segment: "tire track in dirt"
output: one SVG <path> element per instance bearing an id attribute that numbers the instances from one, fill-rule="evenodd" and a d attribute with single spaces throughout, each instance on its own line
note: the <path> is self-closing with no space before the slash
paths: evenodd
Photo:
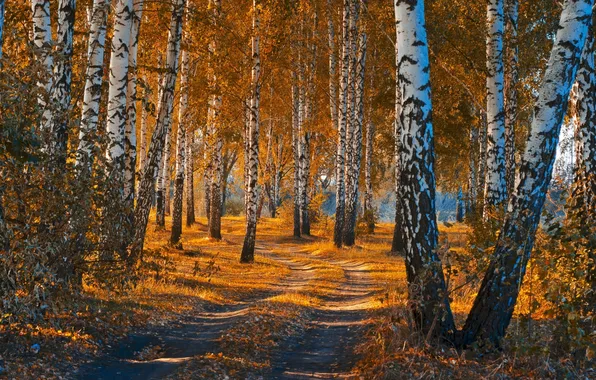
<path id="1" fill-rule="evenodd" d="M 360 342 L 364 329 L 369 322 L 368 315 L 370 304 L 374 296 L 378 291 L 377 284 L 372 281 L 369 269 L 365 263 L 351 261 L 325 260 L 331 264 L 340 266 L 344 273 L 344 280 L 328 295 L 321 297 L 322 301 L 321 306 L 314 310 L 307 332 L 304 336 L 294 340 L 284 347 L 280 347 L 272 362 L 272 379 L 341 378 L 358 378 L 351 372 L 359 357 L 354 352 L 355 345 Z"/>
<path id="2" fill-rule="evenodd" d="M 290 269 L 290 274 L 268 292 L 262 293 L 249 300 L 240 303 L 221 305 L 210 305 L 206 311 L 200 313 L 195 317 L 186 317 L 174 326 L 170 324 L 162 327 L 150 328 L 131 335 L 114 350 L 102 358 L 83 366 L 78 372 L 77 379 L 159 379 L 175 372 L 176 368 L 195 356 L 218 351 L 218 339 L 226 330 L 246 317 L 252 306 L 273 296 L 288 292 L 298 292 L 305 288 L 314 277 L 314 267 L 309 262 L 297 257 L 298 261 L 271 252 L 268 247 L 260 246 L 256 248 L 258 254 L 281 263 Z M 135 360 L 135 354 L 145 348 L 159 345 L 164 350 L 158 359 L 143 361 Z"/>

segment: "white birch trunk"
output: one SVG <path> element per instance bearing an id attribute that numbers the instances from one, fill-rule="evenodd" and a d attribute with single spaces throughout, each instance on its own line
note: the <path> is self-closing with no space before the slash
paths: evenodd
<path id="1" fill-rule="evenodd" d="M 350 7 L 350 42 L 348 74 L 348 114 L 346 130 L 346 138 L 345 177 L 345 208 L 343 238 L 345 244 L 346 232 L 351 228 L 347 225 L 349 222 L 348 208 L 351 201 L 350 197 L 353 193 L 351 178 L 350 173 L 350 169 L 354 162 L 354 153 L 353 149 L 354 139 L 354 132 L 356 124 L 356 90 L 358 58 L 357 56 L 358 44 L 358 30 L 359 8 L 359 0 L 351 0 Z"/>
<path id="2" fill-rule="evenodd" d="M 505 90 L 506 90 L 505 107 L 505 152 L 506 172 L 507 194 L 509 195 L 513 192 L 515 180 L 515 135 L 517 116 L 517 93 L 518 71 L 518 43 L 517 39 L 518 33 L 518 10 L 519 4 L 518 0 L 506 0 L 506 30 L 507 42 Z"/>
<path id="3" fill-rule="evenodd" d="M 124 143 L 125 149 L 124 176 L 124 198 L 127 206 L 131 211 L 131 218 L 133 213 L 135 188 L 137 151 L 136 131 L 137 109 L 137 62 L 139 35 L 142 17 L 143 5 L 144 0 L 135 0 L 133 6 L 131 32 L 130 32 L 129 59 L 127 95 L 127 114 Z"/>
<path id="4" fill-rule="evenodd" d="M 396 21 L 396 37 L 394 49 L 395 51 L 395 78 L 396 84 L 395 88 L 394 121 L 394 129 L 393 133 L 394 141 L 394 175 L 395 207 L 394 230 L 393 235 L 391 253 L 404 253 L 404 245 L 402 221 L 402 214 L 400 198 L 401 196 L 400 186 L 401 174 L 401 150 L 400 146 L 401 136 L 401 129 L 402 94 L 399 84 L 399 56 L 398 52 L 399 46 L 399 28 L 397 27 L 398 13 L 398 7 L 394 6 L 394 18 Z"/>
<path id="5" fill-rule="evenodd" d="M 371 113 L 369 113 L 368 118 L 366 134 L 365 173 L 365 188 L 364 203 L 363 203 L 365 218 L 368 218 L 368 232 L 374 232 L 374 214 L 373 197 L 372 174 L 373 151 L 375 132 L 375 126 L 371 118 Z"/>
<path id="6" fill-rule="evenodd" d="M 357 210 L 359 194 L 359 178 L 361 165 L 362 151 L 362 132 L 364 108 L 364 94 L 366 53 L 367 35 L 362 32 L 358 44 L 358 51 L 355 75 L 353 79 L 356 83 L 354 89 L 354 114 L 351 126 L 351 130 L 352 134 L 351 143 L 348 147 L 348 151 L 351 152 L 351 161 L 347 162 L 346 199 L 345 222 L 344 227 L 344 245 L 352 247 L 355 243 L 355 231 L 357 216 Z"/>
<path id="7" fill-rule="evenodd" d="M 470 214 L 476 214 L 478 182 L 478 129 L 471 126 L 469 134 L 469 142 L 468 183 L 467 208 L 466 212 Z"/>
<path id="8" fill-rule="evenodd" d="M 194 190 L 194 133 L 190 127 L 190 123 L 187 124 L 187 134 L 185 140 L 185 185 L 186 189 L 185 193 L 186 199 L 186 224 L 188 228 L 195 223 L 195 213 Z"/>
<path id="9" fill-rule="evenodd" d="M 157 117 L 156 126 L 154 130 L 148 152 L 146 165 L 141 176 L 139 194 L 135 210 L 135 236 L 131 248 L 130 262 L 134 264 L 140 258 L 143 247 L 148 219 L 153 197 L 153 187 L 156 173 L 159 167 L 173 110 L 175 86 L 178 69 L 184 10 L 186 4 L 186 0 L 176 0 L 173 6 L 168 42 L 166 65 L 166 70 L 163 83 L 163 91 L 159 101 L 159 112 Z"/>
<path id="10" fill-rule="evenodd" d="M 337 68 L 336 50 L 335 41 L 335 31 L 333 19 L 333 9 L 331 4 L 331 0 L 327 2 L 328 10 L 327 14 L 328 20 L 328 46 L 329 54 L 328 52 L 329 60 L 329 89 L 330 111 L 330 116 L 332 124 L 332 129 L 335 130 L 338 128 L 338 110 L 337 87 Z"/>
<path id="11" fill-rule="evenodd" d="M 210 141 L 211 149 L 211 158 L 210 162 L 211 168 L 210 203 L 209 230 L 208 234 L 210 238 L 221 240 L 221 232 L 222 202 L 222 185 L 223 160 L 222 156 L 223 142 L 220 119 L 222 100 L 219 89 L 216 68 L 220 67 L 215 59 L 218 47 L 216 34 L 214 33 L 213 38 L 210 44 L 210 55 L 211 81 L 210 85 L 212 93 L 210 107 L 212 107 L 212 119 L 208 121 L 211 129 Z M 220 17 L 221 4 L 220 0 L 212 0 L 213 14 L 212 13 L 213 27 L 216 28 Z"/>
<path id="12" fill-rule="evenodd" d="M 123 177 L 124 172 L 125 136 L 128 77 L 130 42 L 133 8 L 132 0 L 116 0 L 114 11 L 114 28 L 111 46 L 111 54 L 109 76 L 109 82 L 107 127 L 108 147 L 106 156 L 111 164 L 113 186 L 121 192 L 124 188 Z M 123 193 L 120 195 L 124 201 Z"/>
<path id="13" fill-rule="evenodd" d="M 438 237 L 435 202 L 434 145 L 434 135 L 431 117 L 432 106 L 430 90 L 430 77 L 428 49 L 424 15 L 424 2 L 420 0 L 396 0 L 395 5 L 396 26 L 397 30 L 399 86 L 402 97 L 400 119 L 401 128 L 400 193 L 401 210 L 403 210 L 402 230 L 405 246 L 407 279 L 410 285 L 409 292 L 414 318 L 419 327 L 425 334 L 434 332 L 447 333 L 455 329 L 454 321 L 444 295 L 446 288 L 439 257 L 436 252 Z"/>
<path id="14" fill-rule="evenodd" d="M 484 195 L 485 209 L 485 214 L 493 207 L 501 205 L 507 198 L 506 187 L 505 142 L 505 119 L 503 86 L 504 88 L 503 54 L 504 10 L 503 0 L 490 0 L 487 5 L 487 23 L 488 27 L 487 42 L 487 82 L 486 86 L 487 92 L 487 169 Z"/>
<path id="15" fill-rule="evenodd" d="M 48 133 L 49 125 L 51 118 L 51 113 L 47 106 L 49 100 L 51 95 L 53 79 L 52 76 L 53 58 L 52 54 L 52 38 L 50 12 L 50 0 L 32 0 L 33 43 L 36 59 L 43 69 L 38 80 L 37 85 L 41 90 L 38 100 L 38 104 L 42 110 L 42 114 L 40 124 L 40 129 L 42 133 Z"/>
<path id="16" fill-rule="evenodd" d="M 534 114 L 526 147 L 516 178 L 515 190 L 509 200 L 507 214 L 490 264 L 464 327 L 463 344 L 470 344 L 475 341 L 487 341 L 498 346 L 510 322 L 528 261 L 533 247 L 535 235 L 551 178 L 560 129 L 567 107 L 569 93 L 574 81 L 591 20 L 594 2 L 590 0 L 567 0 L 563 8 L 554 43 L 534 109 Z"/>
<path id="17" fill-rule="evenodd" d="M 145 166 L 147 150 L 147 125 L 149 102 L 149 92 L 147 88 L 147 78 L 145 74 L 143 77 L 143 96 L 142 100 L 141 123 L 140 138 L 139 167 L 138 173 L 141 174 Z"/>
<path id="18" fill-rule="evenodd" d="M 169 122 L 169 132 L 167 136 L 166 145 L 164 149 L 164 164 L 163 168 L 164 184 L 164 207 L 163 211 L 166 215 L 170 215 L 171 207 L 171 195 L 172 171 L 172 147 L 173 131 L 172 127 L 173 121 L 173 117 L 170 117 Z"/>
<path id="19" fill-rule="evenodd" d="M 188 86 L 188 75 L 189 57 L 188 53 L 185 49 L 181 54 L 180 87 L 180 97 L 177 138 L 176 143 L 176 158 L 174 188 L 174 202 L 170 243 L 177 248 L 181 249 L 180 239 L 182 234 L 183 195 L 184 190 L 185 164 L 185 154 L 187 130 Z"/>
<path id="20" fill-rule="evenodd" d="M 58 23 L 56 45 L 57 43 L 56 58 L 54 63 L 53 76 L 53 83 L 50 107 L 51 114 L 49 152 L 58 165 L 64 166 L 66 161 L 70 104 L 71 98 L 73 42 L 76 4 L 76 0 L 58 0 Z"/>
<path id="21" fill-rule="evenodd" d="M 79 174 L 89 173 L 93 160 L 92 150 L 96 140 L 96 134 L 97 130 L 101 97 L 101 90 L 103 79 L 103 72 L 106 32 L 107 15 L 109 8 L 109 0 L 94 0 L 91 15 L 87 58 L 88 56 L 88 64 L 85 76 L 86 80 L 85 85 L 78 147 L 76 161 L 76 166 L 79 170 Z"/>
<path id="22" fill-rule="evenodd" d="M 299 89 L 296 72 L 292 72 L 292 147 L 294 166 L 294 180 L 293 187 L 294 193 L 293 234 L 296 238 L 301 236 L 300 217 L 300 177 L 300 130 L 299 126 L 300 120 L 299 112 L 300 114 Z"/>
<path id="23" fill-rule="evenodd" d="M 481 124 L 479 130 L 479 137 L 478 141 L 479 145 L 475 148 L 479 150 L 478 157 L 478 187 L 477 194 L 482 196 L 484 199 L 485 186 L 486 182 L 487 166 L 487 125 L 486 112 L 481 112 Z M 483 210 L 483 204 L 480 205 L 481 210 Z"/>
<path id="24" fill-rule="evenodd" d="M 249 147 L 250 153 L 249 157 L 248 186 L 248 201 L 246 221 L 246 232 L 241 255 L 240 261 L 244 263 L 250 263 L 254 261 L 254 253 L 256 236 L 257 220 L 257 187 L 259 167 L 259 129 L 260 117 L 259 113 L 260 89 L 261 84 L 260 81 L 261 68 L 259 44 L 259 19 L 260 5 L 258 0 L 253 0 L 253 25 L 252 48 L 252 58 L 253 62 L 251 76 L 251 86 L 252 90 L 250 108 L 250 125 L 249 132 L 250 142 Z"/>
<path id="25" fill-rule="evenodd" d="M 169 160 L 171 144 L 172 124 L 172 115 L 166 117 L 166 132 L 164 146 L 157 177 L 157 184 L 156 189 L 157 193 L 156 212 L 156 223 L 159 228 L 165 228 L 165 216 L 167 213 L 168 194 L 170 189 L 170 166 Z"/>
<path id="26" fill-rule="evenodd" d="M 310 47 L 310 63 L 306 66 L 306 58 L 302 67 L 306 69 L 305 82 L 303 88 L 304 93 L 303 102 L 304 111 L 303 112 L 303 119 L 301 125 L 302 129 L 301 154 L 301 174 L 302 178 L 301 183 L 302 187 L 301 192 L 301 231 L 302 235 L 310 235 L 310 219 L 309 214 L 310 196 L 309 192 L 310 188 L 310 173 L 311 161 L 310 146 L 312 134 L 311 129 L 313 122 L 313 111 L 317 54 L 316 44 L 318 37 L 317 33 L 318 21 L 318 13 L 315 6 L 313 18 L 313 26 Z"/>
<path id="27" fill-rule="evenodd" d="M 343 233 L 345 214 L 345 162 L 346 140 L 346 131 L 349 117 L 348 110 L 349 73 L 350 41 L 350 21 L 351 15 L 350 0 L 344 0 L 343 10 L 342 33 L 342 46 L 341 67 L 340 84 L 339 105 L 338 142 L 336 160 L 336 205 L 334 235 L 334 243 L 337 247 L 341 247 L 343 243 Z"/>

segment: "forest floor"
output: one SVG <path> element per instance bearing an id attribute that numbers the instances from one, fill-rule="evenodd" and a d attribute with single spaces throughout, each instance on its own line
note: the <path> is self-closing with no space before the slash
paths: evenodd
<path id="1" fill-rule="evenodd" d="M 73 375 L 80 379 L 131 379 L 160 378 L 185 379 L 208 378 L 358 378 L 357 365 L 362 356 L 356 351 L 372 321 L 370 311 L 383 306 L 385 285 L 374 276 L 380 275 L 390 282 L 392 277 L 404 280 L 402 260 L 381 254 L 390 241 L 391 226 L 382 226 L 374 239 L 338 254 L 328 240 L 312 237 L 297 239 L 279 234 L 285 229 L 280 220 L 264 219 L 259 224 L 255 265 L 243 265 L 238 263 L 243 237 L 243 219 L 225 217 L 222 230 L 225 238 L 220 242 L 207 240 L 204 223 L 185 231 L 184 250 L 176 251 L 166 247 L 168 231 L 156 231 L 151 234 L 148 249 L 163 249 L 172 260 L 169 271 L 154 283 L 148 279 L 135 302 L 152 304 L 151 297 L 165 297 L 160 301 L 166 303 L 149 312 L 148 323 L 130 330 L 126 337 L 98 358 L 82 365 Z M 182 295 L 193 293 L 190 304 Z M 373 251 L 378 250 L 372 257 L 365 257 Z M 136 295 L 127 295 L 132 302 Z"/>
<path id="2" fill-rule="evenodd" d="M 35 325 L 0 325 L 0 378 L 29 379 L 289 379 L 316 378 L 392 379 L 487 378 L 559 378 L 576 373 L 570 378 L 590 378 L 596 374 L 592 368 L 583 368 L 580 373 L 568 358 L 555 359 L 541 351 L 542 341 L 526 347 L 525 322 L 516 314 L 508 340 L 511 344 L 503 352 L 485 353 L 475 350 L 459 351 L 413 332 L 411 317 L 407 305 L 407 285 L 403 258 L 388 254 L 393 226 L 379 223 L 374 235 L 360 234 L 355 247 L 337 250 L 329 240 L 330 223 L 318 227 L 312 237 L 294 238 L 288 235 L 292 225 L 280 219 L 263 218 L 259 221 L 255 264 L 239 264 L 244 230 L 244 218 L 228 217 L 222 223 L 223 241 L 208 240 L 204 220 L 183 231 L 183 249 L 175 250 L 168 246 L 169 230 L 158 230 L 150 223 L 143 275 L 134 289 L 120 293 L 96 287 L 90 281 L 77 304 L 49 313 L 45 322 Z M 453 252 L 465 255 L 469 230 L 464 225 L 441 225 L 441 241 Z M 475 294 L 474 287 L 464 287 L 453 294 L 452 308 L 459 325 L 463 322 Z M 465 276 L 451 278 L 453 288 L 469 282 Z M 548 338 L 548 329 L 539 337 Z M 534 331 L 542 331 L 537 323 Z"/>

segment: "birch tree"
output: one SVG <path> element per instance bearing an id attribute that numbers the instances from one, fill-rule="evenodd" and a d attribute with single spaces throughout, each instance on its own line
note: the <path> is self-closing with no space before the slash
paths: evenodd
<path id="1" fill-rule="evenodd" d="M 92 151 L 96 137 L 101 97 L 101 89 L 103 81 L 103 72 L 106 32 L 107 15 L 109 8 L 109 0 L 94 0 L 92 9 L 90 26 L 88 48 L 87 52 L 88 60 L 85 76 L 85 85 L 78 145 L 76 160 L 76 166 L 79 170 L 79 173 L 86 177 L 91 169 L 93 158 Z"/>
<path id="2" fill-rule="evenodd" d="M 487 129 L 487 169 L 484 196 L 484 202 L 488 208 L 501 205 L 507 199 L 506 186 L 505 143 L 505 120 L 503 87 L 504 83 L 503 58 L 504 10 L 504 0 L 490 0 L 487 4 L 487 24 L 488 28 L 487 41 Z"/>
<path id="3" fill-rule="evenodd" d="M 149 147 L 146 164 L 141 175 L 138 199 L 135 210 L 135 236 L 131 245 L 129 261 L 133 264 L 140 257 L 143 247 L 148 220 L 153 197 L 153 187 L 155 178 L 163 153 L 167 133 L 169 128 L 168 124 L 173 111 L 175 86 L 178 71 L 184 10 L 186 4 L 186 0 L 176 0 L 173 7 L 168 38 L 166 65 L 163 83 L 163 90 L 160 96 L 156 124 Z"/>
<path id="4" fill-rule="evenodd" d="M 357 93 L 356 84 L 357 80 L 358 60 L 358 48 L 359 34 L 358 30 L 359 10 L 360 5 L 359 0 L 351 0 L 350 5 L 350 25 L 349 29 L 350 39 L 350 47 L 348 59 L 348 87 L 347 108 L 346 143 L 345 168 L 345 205 L 342 238 L 344 244 L 352 239 L 350 237 L 350 232 L 353 228 L 350 220 L 352 197 L 354 190 L 353 173 L 354 157 L 355 153 L 353 149 L 356 130 L 357 118 L 357 105 L 356 101 Z"/>
<path id="5" fill-rule="evenodd" d="M 166 118 L 167 129 L 165 137 L 164 148 L 157 174 L 156 187 L 156 223 L 159 228 L 165 228 L 165 218 L 168 199 L 167 194 L 170 190 L 169 184 L 170 180 L 169 160 L 171 144 L 172 124 L 172 118 L 170 114 Z"/>
<path id="6" fill-rule="evenodd" d="M 364 210 L 365 218 L 367 218 L 367 227 L 369 233 L 373 233 L 375 228 L 374 217 L 373 192 L 372 179 L 373 151 L 375 131 L 375 126 L 371 118 L 371 113 L 369 112 L 368 116 L 366 134 L 365 168 L 365 191 L 363 208 Z"/>
<path id="7" fill-rule="evenodd" d="M 217 31 L 214 30 L 209 49 L 211 62 L 210 85 L 212 92 L 210 105 L 211 109 L 211 118 L 208 122 L 211 129 L 209 142 L 211 146 L 211 175 L 210 198 L 209 237 L 218 240 L 222 239 L 221 232 L 222 202 L 222 186 L 221 186 L 223 167 L 222 153 L 223 147 L 223 140 L 220 121 L 222 98 L 219 92 L 218 80 L 216 72 L 217 65 L 217 41 L 216 37 Z M 221 9 L 221 0 L 211 0 L 211 6 L 213 7 L 212 26 L 215 30 L 217 27 Z"/>
<path id="8" fill-rule="evenodd" d="M 366 53 L 367 33 L 362 33 L 359 39 L 358 48 L 357 62 L 354 79 L 355 83 L 354 92 L 354 112 L 351 124 L 351 138 L 347 140 L 350 142 L 348 149 L 352 154 L 348 154 L 349 162 L 347 163 L 346 192 L 346 204 L 344 230 L 344 244 L 352 247 L 355 243 L 355 233 L 359 188 L 359 178 L 361 165 L 362 151 L 362 131 L 364 108 L 364 94 Z"/>
<path id="9" fill-rule="evenodd" d="M 223 172 L 221 184 L 222 192 L 221 190 L 222 198 L 222 217 L 225 213 L 225 207 L 227 192 L 228 179 L 236 163 L 239 156 L 236 150 L 227 149 L 223 155 Z"/>
<path id="10" fill-rule="evenodd" d="M 334 243 L 338 248 L 342 246 L 343 242 L 343 236 L 345 209 L 345 181 L 344 183 L 345 169 L 346 131 L 348 120 L 348 93 L 349 71 L 349 63 L 351 42 L 350 41 L 350 23 L 351 13 L 350 0 L 344 0 L 343 5 L 342 38 L 342 46 L 339 102 L 339 108 L 338 139 L 336 161 L 336 206 L 334 232 Z"/>
<path id="11" fill-rule="evenodd" d="M 315 81 L 317 57 L 317 44 L 318 36 L 317 32 L 318 24 L 318 10 L 314 5 L 313 16 L 313 22 L 312 33 L 310 37 L 310 43 L 307 45 L 309 49 L 310 57 L 305 53 L 305 58 L 302 63 L 302 81 L 301 79 L 303 97 L 301 103 L 304 108 L 300 125 L 302 129 L 301 138 L 300 160 L 301 166 L 301 231 L 302 235 L 310 235 L 310 218 L 309 214 L 310 196 L 311 162 L 311 141 L 313 134 L 312 130 L 314 111 L 314 105 Z"/>
<path id="12" fill-rule="evenodd" d="M 256 236 L 257 220 L 257 186 L 259 166 L 259 113 L 260 89 L 261 85 L 260 81 L 261 67 L 259 44 L 259 12 L 260 5 L 258 0 L 253 0 L 252 51 L 251 88 L 250 113 L 250 121 L 248 133 L 249 141 L 249 166 L 247 187 L 248 199 L 246 222 L 246 231 L 240 261 L 243 263 L 250 263 L 254 261 L 254 253 Z"/>
<path id="13" fill-rule="evenodd" d="M 40 131 L 48 133 L 49 124 L 51 117 L 51 113 L 47 106 L 49 98 L 51 94 L 53 81 L 52 80 L 53 57 L 52 54 L 52 38 L 50 12 L 50 0 L 31 0 L 32 7 L 33 41 L 34 50 L 37 62 L 41 65 L 42 69 L 37 84 L 41 91 L 38 97 L 38 104 L 42 110 L 42 114 L 40 124 Z"/>
<path id="14" fill-rule="evenodd" d="M 133 5 L 129 49 L 129 63 L 128 72 L 126 120 L 124 142 L 125 151 L 124 174 L 124 199 L 126 207 L 130 210 L 130 219 L 133 220 L 136 171 L 137 148 L 136 133 L 137 107 L 136 109 L 137 93 L 137 60 L 140 29 L 144 0 L 136 0 Z"/>
<path id="15" fill-rule="evenodd" d="M 481 116 L 481 124 L 479 129 L 478 150 L 478 187 L 477 194 L 481 194 L 483 200 L 485 195 L 485 190 L 487 171 L 487 113 L 483 112 Z M 484 210 L 483 205 L 479 205 L 483 208 Z"/>
<path id="16" fill-rule="evenodd" d="M 335 32 L 333 17 L 333 8 L 330 0 L 328 0 L 327 3 L 328 31 L 328 48 L 329 70 L 329 99 L 330 117 L 332 125 L 332 129 L 335 130 L 338 128 L 338 110 L 337 87 L 337 62 L 336 55 Z"/>
<path id="17" fill-rule="evenodd" d="M 300 130 L 299 126 L 300 120 L 300 116 L 299 87 L 297 81 L 297 76 L 295 72 L 292 72 L 292 147 L 294 166 L 294 182 L 293 186 L 294 194 L 293 232 L 293 236 L 297 237 L 301 237 L 301 229 L 300 198 L 300 182 L 301 178 L 300 171 Z"/>
<path id="18" fill-rule="evenodd" d="M 74 28 L 76 4 L 76 0 L 59 0 L 58 5 L 58 11 L 57 44 L 56 59 L 54 63 L 51 102 L 50 104 L 52 113 L 50 126 L 51 140 L 49 152 L 58 165 L 64 165 L 66 162 L 69 116 L 69 112 L 71 97 L 73 44 Z"/>
<path id="19" fill-rule="evenodd" d="M 174 202 L 172 224 L 172 228 L 170 242 L 174 247 L 181 249 L 180 239 L 182 232 L 183 196 L 184 189 L 185 165 L 185 154 L 187 130 L 188 86 L 188 76 L 189 56 L 187 51 L 183 50 L 181 54 L 180 87 L 180 96 L 177 137 L 176 144 L 176 156 L 174 188 Z"/>
<path id="20" fill-rule="evenodd" d="M 171 215 L 171 196 L 172 162 L 172 149 L 173 129 L 172 131 L 173 118 L 174 117 L 170 116 L 169 121 L 169 132 L 166 138 L 166 142 L 164 150 L 163 167 L 163 183 L 164 187 L 163 192 L 163 199 L 164 199 L 162 211 L 164 215 L 162 219 L 165 220 L 165 215 Z"/>
<path id="21" fill-rule="evenodd" d="M 185 138 L 185 164 L 186 208 L 186 224 L 188 228 L 195 223 L 195 213 L 194 190 L 194 133 L 188 123 L 186 131 L 187 134 Z"/>
<path id="22" fill-rule="evenodd" d="M 402 221 L 402 212 L 400 199 L 401 193 L 400 189 L 401 171 L 401 150 L 400 146 L 401 136 L 401 128 L 402 95 L 400 86 L 398 85 L 399 77 L 399 57 L 398 53 L 399 45 L 399 29 L 397 28 L 398 12 L 398 7 L 394 5 L 394 18 L 396 22 L 396 36 L 394 49 L 395 55 L 395 76 L 396 84 L 395 89 L 394 112 L 394 129 L 393 133 L 394 143 L 394 174 L 395 210 L 394 227 L 391 252 L 396 253 L 400 253 L 404 251 L 404 245 Z"/>
<path id="23" fill-rule="evenodd" d="M 534 240 L 551 177 L 560 128 L 566 111 L 569 94 L 574 81 L 592 15 L 593 0 L 568 0 L 564 4 L 554 43 L 534 109 L 534 114 L 526 147 L 516 179 L 515 191 L 510 198 L 504 224 L 499 236 L 492 259 L 477 296 L 464 326 L 464 343 L 475 341 L 488 341 L 498 346 L 504 336 L 512 316 Z"/>
<path id="24" fill-rule="evenodd" d="M 123 192 L 123 177 L 124 167 L 126 114 L 128 79 L 130 40 L 132 21 L 132 0 L 117 0 L 115 4 L 114 29 L 111 45 L 111 52 L 109 76 L 109 82 L 107 127 L 107 135 L 109 142 L 107 157 L 112 166 L 111 175 L 115 187 L 119 192 Z"/>
<path id="25" fill-rule="evenodd" d="M 207 126 L 206 126 L 202 141 L 203 149 L 204 171 L 203 181 L 204 183 L 204 198 L 205 214 L 209 225 L 209 220 L 211 215 L 210 206 L 211 206 L 212 166 L 211 158 L 212 150 L 212 146 L 210 142 L 211 138 L 210 139 L 211 131 L 210 122 L 213 118 L 212 114 L 213 110 L 212 107 L 208 108 Z M 248 126 L 248 123 L 244 124 Z M 245 135 L 245 140 L 247 139 Z"/>
<path id="26" fill-rule="evenodd" d="M 141 114 L 140 146 L 139 159 L 139 173 L 142 172 L 145 165 L 147 150 L 147 121 L 149 113 L 150 102 L 149 101 L 149 89 L 147 83 L 147 78 L 145 74 L 142 79 L 143 83 L 142 107 Z"/>
<path id="27" fill-rule="evenodd" d="M 478 183 L 478 148 L 479 146 L 478 129 L 472 126 L 471 125 L 469 133 L 469 145 L 468 168 L 468 181 L 467 208 L 466 213 L 471 214 L 475 214 L 476 212 Z"/>
<path id="28" fill-rule="evenodd" d="M 518 43 L 517 39 L 518 33 L 518 9 L 519 5 L 518 0 L 506 0 L 506 33 L 507 41 L 506 52 L 505 103 L 505 152 L 507 195 L 513 192 L 515 180 L 515 135 L 517 115 L 517 93 L 518 71 Z"/>
<path id="29" fill-rule="evenodd" d="M 423 332 L 448 334 L 456 329 L 445 292 L 446 287 L 439 257 L 436 252 L 438 237 L 435 205 L 434 136 L 431 115 L 432 107 L 430 93 L 429 62 L 424 13 L 424 2 L 420 0 L 396 0 L 395 6 L 398 52 L 398 85 L 402 96 L 400 118 L 401 129 L 400 140 L 400 205 L 404 217 L 402 222 L 407 278 L 410 285 L 409 292 L 415 322 Z"/>
<path id="30" fill-rule="evenodd" d="M 374 233 L 375 227 L 375 211 L 373 203 L 372 166 L 373 168 L 373 154 L 375 134 L 375 125 L 372 118 L 373 113 L 372 94 L 367 97 L 370 99 L 368 103 L 366 115 L 367 124 L 366 133 L 366 141 L 365 145 L 366 149 L 365 154 L 365 192 L 363 206 L 364 215 L 367 225 L 367 233 Z M 374 87 L 374 79 L 375 67 L 372 66 L 369 85 L 371 91 Z M 376 58 L 376 48 L 373 53 L 373 58 Z"/>

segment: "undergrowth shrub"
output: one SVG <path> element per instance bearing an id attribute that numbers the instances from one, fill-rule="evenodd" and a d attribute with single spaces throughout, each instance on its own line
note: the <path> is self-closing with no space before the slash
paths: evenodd
<path id="1" fill-rule="evenodd" d="M 130 216 L 132 210 L 122 206 L 123 202 L 113 202 L 122 195 L 109 173 L 114 173 L 104 154 L 107 144 L 104 127 L 98 129 L 92 154 L 94 161 L 90 171 L 83 173 L 75 167 L 76 144 L 68 145 L 66 157 L 50 157 L 48 147 L 57 138 L 39 128 L 42 110 L 38 102 L 38 96 L 47 100 L 48 96 L 36 85 L 42 71 L 29 50 L 21 55 L 28 65 L 16 65 L 4 58 L 0 76 L 0 115 L 0 314 L 3 320 L 41 319 L 47 311 L 73 307 L 84 283 L 117 291 L 124 290 L 134 285 L 137 275 L 127 264 L 126 244 L 131 234 Z M 69 141 L 78 141 L 77 116 L 81 112 L 77 105 L 70 112 Z M 84 85 L 84 81 L 73 81 L 73 91 Z M 99 125 L 104 122 L 106 112 L 101 111 Z"/>

